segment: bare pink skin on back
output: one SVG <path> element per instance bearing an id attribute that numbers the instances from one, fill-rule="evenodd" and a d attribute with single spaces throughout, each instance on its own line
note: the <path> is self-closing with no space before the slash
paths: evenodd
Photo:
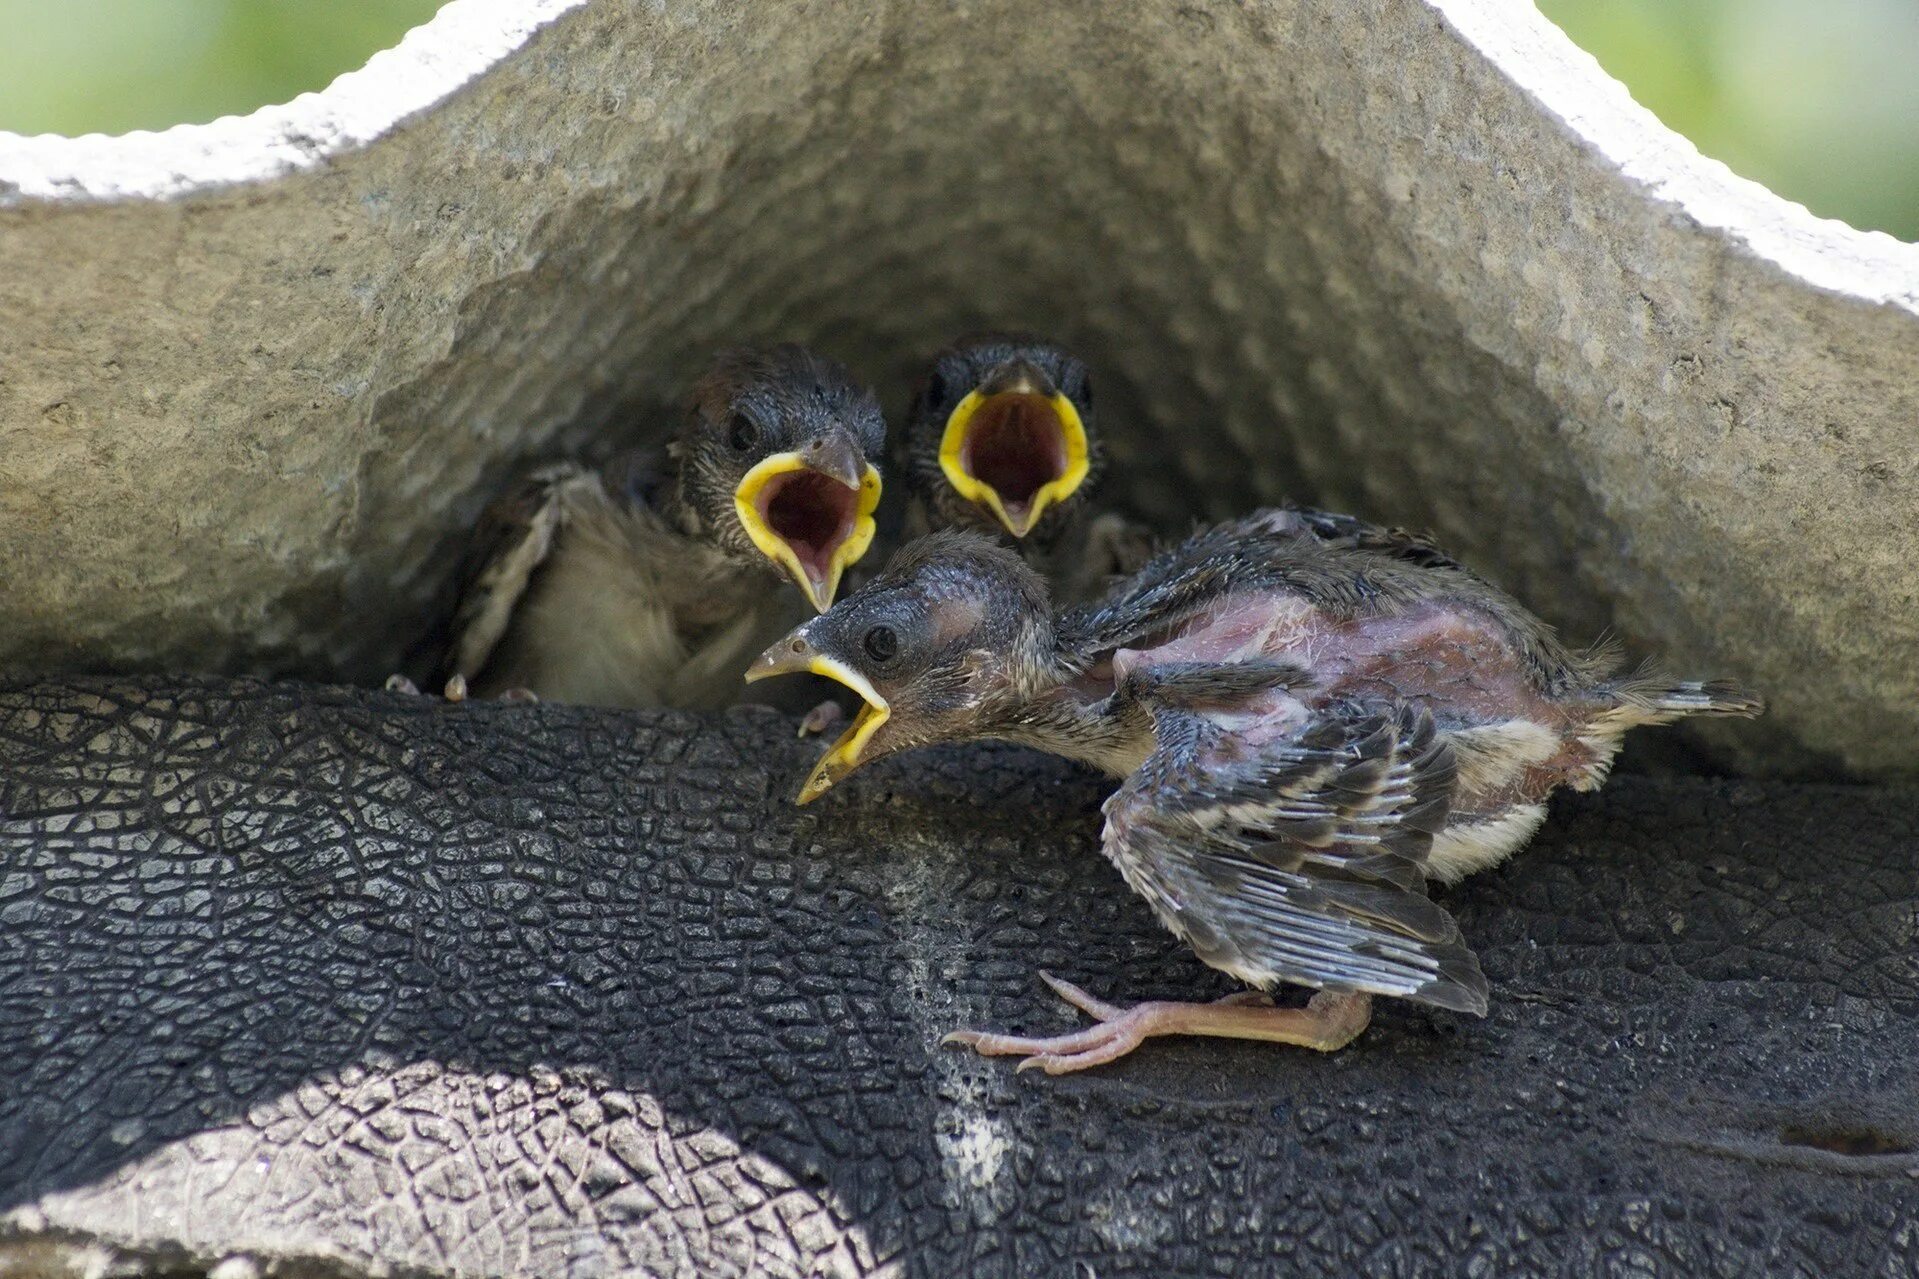
<path id="1" fill-rule="evenodd" d="M 1284 737 L 1297 730 L 1312 708 L 1354 696 L 1426 705 L 1442 723 L 1456 729 L 1526 720 L 1546 730 L 1561 742 L 1560 750 L 1494 794 L 1460 795 L 1462 810 L 1488 809 L 1521 800 L 1538 800 L 1589 764 L 1592 753 L 1577 737 L 1583 706 L 1557 701 L 1541 692 L 1499 622 L 1467 606 L 1441 601 L 1416 605 L 1398 613 L 1343 618 L 1325 612 L 1305 599 L 1277 591 L 1234 595 L 1140 647 L 1119 649 L 1092 674 L 1115 680 L 1128 671 L 1175 664 L 1207 664 L 1270 660 L 1295 664 L 1316 677 L 1313 688 L 1266 693 L 1211 716 L 1250 745 Z"/>

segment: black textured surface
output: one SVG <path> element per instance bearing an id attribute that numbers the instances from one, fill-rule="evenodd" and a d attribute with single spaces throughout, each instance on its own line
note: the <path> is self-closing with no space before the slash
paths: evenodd
<path id="1" fill-rule="evenodd" d="M 441 703 L 346 690 L 244 682 L 102 683 L 0 689 L 0 1203 L 1 1237 L 64 1229 L 208 1261 L 243 1243 L 258 1257 L 329 1254 L 342 1266 L 478 1273 L 618 1273 L 653 1209 L 612 1211 L 637 1165 L 539 1169 L 530 1145 L 492 1139 L 550 1095 L 589 1148 L 607 1115 L 634 1104 L 676 1136 L 714 1132 L 778 1167 L 877 1255 L 929 1275 L 1132 1274 L 1908 1274 L 1919 1258 L 1919 791 L 1621 777 L 1599 796 L 1562 798 L 1540 839 L 1506 867 L 1447 894 L 1493 983 L 1493 1013 L 1485 1022 L 1387 1004 L 1355 1047 L 1330 1057 L 1254 1045 L 1164 1040 L 1087 1076 L 1048 1080 L 935 1046 L 956 1025 L 1045 1030 L 1067 1020 L 1032 976 L 1043 965 L 1112 998 L 1206 994 L 1226 987 L 1162 931 L 1096 854 L 1098 778 L 1012 749 L 940 753 L 876 768 L 804 811 L 785 801 L 818 746 L 763 709 L 710 718 Z M 236 1186 L 171 1175 L 165 1190 L 192 1209 L 172 1215 L 127 1170 L 213 1132 L 240 1133 L 291 1179 L 245 1241 L 225 1241 Z M 488 1133 L 434 1134 L 434 1092 L 408 1083 L 464 1075 L 494 1080 Z M 422 1102 L 397 1125 L 354 1102 L 391 1079 Z M 279 1122 L 345 1097 L 371 1129 Z"/>

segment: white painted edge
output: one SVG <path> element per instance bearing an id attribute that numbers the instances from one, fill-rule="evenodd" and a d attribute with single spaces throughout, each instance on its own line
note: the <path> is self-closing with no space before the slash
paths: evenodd
<path id="1" fill-rule="evenodd" d="M 375 54 L 360 69 L 342 74 L 323 90 L 214 122 L 116 135 L 22 135 L 0 131 L 0 208 L 41 200 L 74 203 L 175 198 L 222 186 L 267 180 L 313 167 L 385 134 L 406 119 L 434 105 L 524 46 L 537 30 L 588 0 L 449 0 L 427 22 L 409 31 L 398 45 Z"/>
<path id="2" fill-rule="evenodd" d="M 1701 154 L 1691 141 L 1667 127 L 1528 0 L 1429 0 L 1442 18 L 1507 77 L 1656 201 L 1668 203 L 1700 226 L 1722 232 L 1809 286 L 1919 314 L 1919 246 L 1879 231 L 1862 231 L 1841 220 L 1822 218 Z"/>
<path id="3" fill-rule="evenodd" d="M 432 19 L 319 92 L 206 124 L 109 136 L 18 135 L 0 131 L 0 208 L 35 201 L 70 203 L 176 198 L 209 189 L 274 178 L 311 167 L 375 139 L 454 92 L 524 45 L 542 27 L 589 0 L 449 0 Z M 1725 233 L 1780 269 L 1817 288 L 1919 314 L 1919 245 L 1815 215 L 1707 157 L 1632 99 L 1628 91 L 1526 0 L 1427 0 L 1461 38 L 1655 201 L 1667 202 L 1699 225 Z"/>

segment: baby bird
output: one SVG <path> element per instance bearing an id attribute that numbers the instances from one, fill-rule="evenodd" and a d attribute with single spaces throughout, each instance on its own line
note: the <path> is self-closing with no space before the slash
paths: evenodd
<path id="1" fill-rule="evenodd" d="M 1426 895 L 1428 880 L 1450 881 L 1497 864 L 1536 832 L 1554 789 L 1590 790 L 1603 782 L 1627 729 L 1698 715 L 1758 715 L 1762 703 L 1728 683 L 1675 682 L 1645 671 L 1623 675 L 1611 650 L 1571 651 L 1523 607 L 1470 573 L 1303 534 L 1296 512 L 1264 512 L 1194 534 L 1090 607 L 1055 614 L 1042 580 L 1016 556 L 973 534 L 941 532 L 907 547 L 868 585 L 765 651 L 747 679 L 807 670 L 839 680 L 866 706 L 803 785 L 802 804 L 877 757 L 935 743 L 991 737 L 1085 761 L 1124 781 L 1105 804 L 1104 852 L 1165 924 L 1209 964 L 1263 991 L 1283 981 L 1319 988 L 1305 1008 L 1280 1008 L 1251 991 L 1213 1004 L 1147 1003 L 1123 1010 L 1042 973 L 1056 992 L 1098 1021 L 1087 1030 L 1045 1039 L 962 1031 L 948 1040 L 1060 1074 L 1112 1061 L 1154 1034 L 1226 1035 L 1336 1050 L 1365 1029 L 1375 993 L 1483 1015 L 1488 985 L 1452 917 Z"/>
<path id="2" fill-rule="evenodd" d="M 566 462 L 536 471 L 483 514 L 457 615 L 445 674 L 484 693 L 523 689 L 541 698 L 605 706 L 707 708 L 734 701 L 741 670 L 760 647 L 804 614 L 774 583 L 784 574 L 817 611 L 830 606 L 844 571 L 862 556 L 872 539 L 882 480 L 873 462 L 884 448 L 884 424 L 876 399 L 839 365 L 796 345 L 726 351 L 695 388 L 691 412 L 680 433 L 660 451 L 635 450 L 599 473 Z"/>
<path id="3" fill-rule="evenodd" d="M 1083 599 L 1101 590 L 1112 575 L 1137 569 L 1149 555 L 1152 543 L 1145 531 L 1115 513 L 1093 514 L 1088 505 L 1104 465 L 1095 422 L 1092 378 L 1084 362 L 1058 345 L 1030 335 L 987 333 L 961 339 L 940 353 L 918 387 L 900 443 L 902 467 L 912 490 L 904 531 L 909 539 L 938 528 L 970 529 L 1011 538 L 1024 556 L 1047 576 L 1062 599 Z"/>
<path id="4" fill-rule="evenodd" d="M 1069 603 L 1088 601 L 1107 588 L 1113 576 L 1136 572 L 1150 556 L 1155 542 L 1147 528 L 1112 512 L 1095 514 L 1088 508 L 1103 468 L 1091 374 L 1084 362 L 1059 345 L 1031 335 L 988 333 L 961 339 L 939 354 L 918 388 L 900 441 L 901 463 L 911 489 L 904 532 L 909 539 L 939 528 L 962 528 L 1010 537 L 1025 558 L 1047 577 L 1056 599 Z M 1433 566 L 1460 567 L 1425 535 L 1373 525 L 1352 516 L 1289 505 L 1269 512 L 1269 517 L 1328 542 L 1383 551 Z"/>

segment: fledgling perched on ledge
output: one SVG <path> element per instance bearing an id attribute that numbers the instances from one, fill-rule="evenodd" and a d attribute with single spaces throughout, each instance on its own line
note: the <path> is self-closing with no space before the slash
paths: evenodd
<path id="1" fill-rule="evenodd" d="M 1077 600 L 1095 596 L 1114 575 L 1136 570 L 1150 555 L 1153 540 L 1143 528 L 1114 513 L 1095 513 L 1089 506 L 1104 464 L 1095 416 L 1092 378 L 1084 362 L 1061 346 L 1030 335 L 989 333 L 962 338 L 938 354 L 917 389 L 899 443 L 901 468 L 911 488 L 904 532 L 909 539 L 941 527 L 967 529 L 1006 538 L 1048 579 L 1058 599 Z"/>
<path id="2" fill-rule="evenodd" d="M 1488 985 L 1451 916 L 1427 897 L 1428 880 L 1448 882 L 1498 863 L 1533 836 L 1559 786 L 1588 791 L 1603 782 L 1627 729 L 1696 715 L 1758 715 L 1762 703 L 1728 683 L 1675 682 L 1649 673 L 1621 674 L 1612 650 L 1573 651 L 1510 597 L 1450 563 L 1325 542 L 1299 528 L 1298 512 L 1266 512 L 1203 531 L 1162 553 L 1097 604 L 1056 615 L 1042 580 L 1018 557 L 974 534 L 940 532 L 904 549 L 874 581 L 765 651 L 748 679 L 806 670 L 840 680 L 866 704 L 801 789 L 806 803 L 873 758 L 934 743 L 989 738 L 1018 742 L 1087 762 L 1125 780 L 1105 805 L 1104 850 L 1127 882 L 1204 961 L 1263 991 L 1285 981 L 1320 988 L 1305 1008 L 1279 1008 L 1251 993 L 1213 1004 L 1146 1003 L 1125 1011 L 1047 976 L 1054 990 L 1099 1021 L 1082 1032 L 1041 1039 L 963 1031 L 953 1040 L 1059 1074 L 1114 1060 L 1154 1034 L 1217 1035 L 1338 1049 L 1366 1027 L 1374 993 L 1483 1014 Z"/>
<path id="3" fill-rule="evenodd" d="M 445 673 L 483 693 L 523 689 L 543 699 L 622 707 L 712 708 L 736 701 L 740 673 L 757 649 L 804 614 L 798 601 L 776 586 L 784 574 L 818 611 L 831 605 L 843 572 L 862 556 L 873 537 L 885 427 L 876 399 L 839 365 L 796 345 L 725 352 L 696 387 L 688 422 L 663 451 L 633 451 L 599 473 L 567 462 L 538 470 L 485 511 L 458 609 Z"/>

